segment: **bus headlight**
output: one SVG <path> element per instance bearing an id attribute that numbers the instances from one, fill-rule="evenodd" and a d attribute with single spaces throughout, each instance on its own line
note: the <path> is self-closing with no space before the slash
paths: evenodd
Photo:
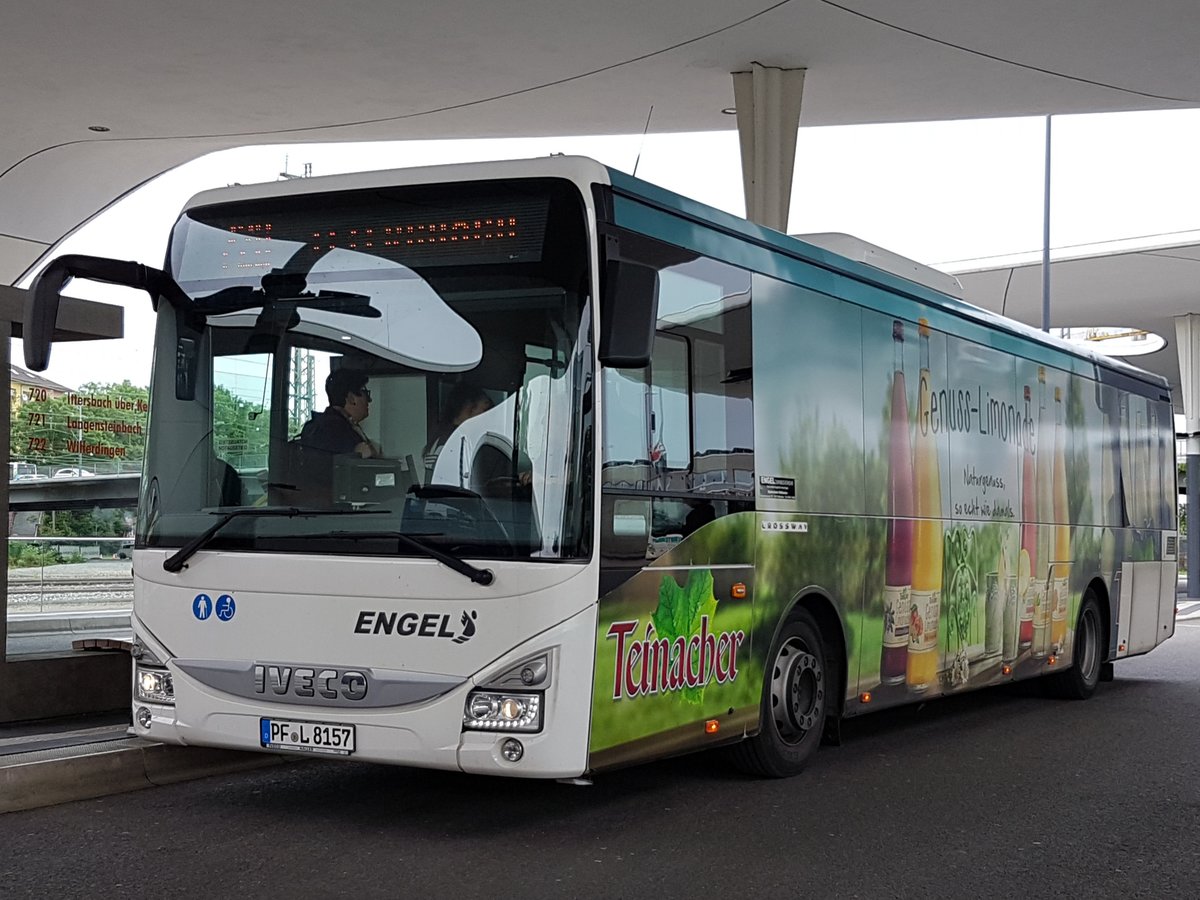
<path id="1" fill-rule="evenodd" d="M 466 701 L 463 722 L 464 729 L 473 730 L 523 732 L 531 733 L 540 731 L 542 726 L 541 707 L 541 694 L 533 693 L 476 691 L 469 694 Z"/>
<path id="2" fill-rule="evenodd" d="M 165 669 L 145 667 L 138 665 L 135 670 L 135 696 L 138 701 L 159 704 L 174 705 L 173 681 L 171 673 Z"/>

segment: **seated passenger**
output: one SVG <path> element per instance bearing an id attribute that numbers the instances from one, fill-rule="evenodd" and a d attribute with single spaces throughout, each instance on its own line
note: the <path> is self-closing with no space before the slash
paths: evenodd
<path id="1" fill-rule="evenodd" d="M 446 408 L 448 412 L 423 451 L 424 463 L 427 473 L 432 473 L 438 457 L 450 437 L 457 428 L 466 421 L 491 409 L 492 403 L 483 390 L 469 383 L 461 382 L 453 387 L 447 400 Z"/>
<path id="2" fill-rule="evenodd" d="M 219 456 L 213 456 L 213 464 L 209 476 L 209 487 L 210 497 L 215 496 L 217 506 L 241 506 L 243 493 L 241 480 L 235 468 Z"/>

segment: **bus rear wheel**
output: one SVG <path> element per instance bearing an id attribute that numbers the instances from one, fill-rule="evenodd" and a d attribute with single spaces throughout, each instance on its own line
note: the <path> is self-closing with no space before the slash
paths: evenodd
<path id="1" fill-rule="evenodd" d="M 817 623 L 809 611 L 800 609 L 783 627 L 768 658 L 764 679 L 760 727 L 758 734 L 733 747 L 734 763 L 745 772 L 765 777 L 787 777 L 800 772 L 821 742 L 829 700 L 830 678 L 826 654 Z"/>
<path id="2" fill-rule="evenodd" d="M 1073 653 L 1073 664 L 1070 669 L 1046 677 L 1043 682 L 1046 693 L 1051 696 L 1066 699 L 1086 699 L 1092 695 L 1100 679 L 1103 660 L 1103 627 L 1098 603 L 1093 592 L 1088 590 L 1083 599 L 1076 626 Z"/>

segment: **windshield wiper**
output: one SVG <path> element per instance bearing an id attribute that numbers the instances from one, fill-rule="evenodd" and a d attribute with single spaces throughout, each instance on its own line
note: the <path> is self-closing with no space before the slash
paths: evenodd
<path id="1" fill-rule="evenodd" d="M 494 573 L 489 569 L 482 569 L 474 566 L 462 559 L 424 542 L 413 536 L 402 532 L 394 531 L 368 532 L 342 532 L 333 532 L 332 537 L 362 539 L 392 538 L 397 540 L 400 544 L 438 561 L 477 584 L 484 586 L 490 585 L 494 580 Z"/>
<path id="2" fill-rule="evenodd" d="M 169 572 L 179 572 L 189 558 L 205 546 L 228 524 L 235 519 L 240 518 L 316 516 L 369 515 L 386 514 L 388 510 L 318 509 L 295 507 L 272 507 L 256 508 L 236 508 L 226 513 L 210 527 L 184 545 L 174 554 L 163 562 L 163 569 Z"/>

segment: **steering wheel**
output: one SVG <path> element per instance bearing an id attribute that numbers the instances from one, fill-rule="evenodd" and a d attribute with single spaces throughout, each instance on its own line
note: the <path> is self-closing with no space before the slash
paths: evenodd
<path id="1" fill-rule="evenodd" d="M 489 507 L 485 498 L 475 491 L 454 485 L 435 484 L 414 485 L 409 488 L 407 493 L 423 501 L 439 500 L 447 501 L 446 506 L 461 520 L 468 520 L 474 523 L 474 529 L 485 543 L 493 539 L 487 532 L 492 532 L 497 536 L 494 540 L 510 555 L 516 555 L 511 536 Z M 471 540 L 467 539 L 451 547 L 452 551 L 472 546 Z M 478 511 L 464 508 L 454 501 L 467 501 L 478 507 Z"/>
<path id="2" fill-rule="evenodd" d="M 523 482 L 519 478 L 505 475 L 490 478 L 483 487 L 483 497 L 502 498 L 510 497 L 514 499 L 524 500 L 532 498 L 532 484 Z"/>

